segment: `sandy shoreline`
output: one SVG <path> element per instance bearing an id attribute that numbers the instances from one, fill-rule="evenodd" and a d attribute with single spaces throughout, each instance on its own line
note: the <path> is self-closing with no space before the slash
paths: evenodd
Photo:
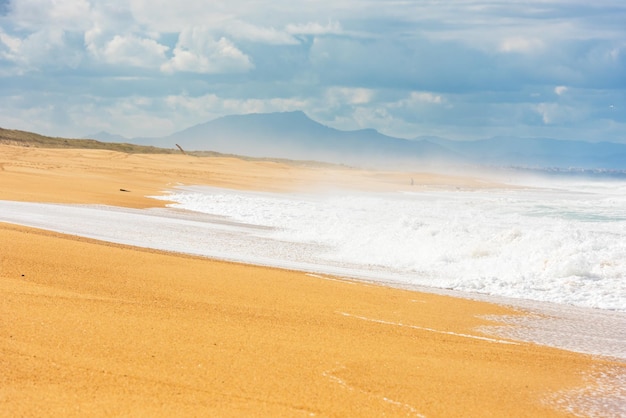
<path id="1" fill-rule="evenodd" d="M 237 189 L 274 191 L 329 190 L 343 188 L 369 190 L 415 190 L 426 187 L 461 188 L 490 187 L 500 187 L 500 184 L 457 176 L 415 172 L 376 172 L 338 167 L 294 166 L 272 161 L 248 161 L 231 158 L 203 158 L 184 155 L 158 154 L 126 154 L 102 150 L 42 149 L 0 145 L 0 172 L 2 176 L 0 187 L 0 198 L 6 200 L 58 203 L 95 203 L 138 208 L 152 207 L 165 204 L 146 197 L 160 194 L 166 189 L 180 184 L 191 185 L 207 185 Z"/>
<path id="2" fill-rule="evenodd" d="M 299 272 L 229 263 L 111 244 L 7 224 L 0 224 L 1 286 L 0 359 L 4 371 L 0 388 L 0 416 L 110 415 L 345 416 L 568 416 L 555 408 L 556 395 L 586 386 L 585 375 L 606 368 L 624 367 L 622 363 L 525 343 L 510 344 L 479 333 L 476 328 L 495 324 L 480 317 L 515 314 L 511 309 L 491 304 L 313 276 Z M 0 199 L 11 200 L 76 203 L 97 203 L 138 208 L 156 206 L 159 202 L 145 198 L 177 183 L 266 190 L 291 190 L 308 187 L 365 187 L 381 190 L 408 186 L 407 176 L 424 187 L 494 187 L 489 184 L 457 177 L 407 173 L 371 173 L 352 170 L 293 167 L 271 162 L 248 162 L 232 159 L 201 159 L 183 156 L 127 155 L 105 151 L 32 149 L 0 146 Z"/>

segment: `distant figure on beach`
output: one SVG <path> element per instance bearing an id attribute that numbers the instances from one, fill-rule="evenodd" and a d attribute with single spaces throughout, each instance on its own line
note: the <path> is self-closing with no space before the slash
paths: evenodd
<path id="1" fill-rule="evenodd" d="M 411 186 L 415 185 L 414 184 L 414 180 L 412 177 L 410 182 Z"/>

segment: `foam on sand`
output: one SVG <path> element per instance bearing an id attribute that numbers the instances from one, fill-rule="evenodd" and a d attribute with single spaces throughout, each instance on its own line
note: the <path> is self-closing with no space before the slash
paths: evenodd
<path id="1" fill-rule="evenodd" d="M 620 185 L 612 189 L 589 192 L 547 189 L 519 189 L 480 191 L 424 191 L 416 193 L 394 193 L 288 194 L 244 192 L 198 187 L 181 188 L 161 198 L 176 202 L 172 207 L 224 217 L 232 221 L 272 229 L 262 237 L 295 245 L 290 254 L 282 254 L 283 259 L 297 262 L 298 258 L 353 270 L 353 275 L 367 276 L 409 284 L 576 305 L 586 307 L 626 311 L 626 201 L 619 193 L 626 186 Z M 303 246 L 311 252 L 302 255 Z"/>

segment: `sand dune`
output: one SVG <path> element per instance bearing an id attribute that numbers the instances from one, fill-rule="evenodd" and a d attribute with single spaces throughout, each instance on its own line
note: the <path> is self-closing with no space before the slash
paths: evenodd
<path id="1" fill-rule="evenodd" d="M 0 416 L 568 416 L 558 408 L 557 399 L 588 384 L 584 376 L 599 370 L 624 366 L 617 362 L 482 334 L 476 328 L 490 323 L 483 316 L 516 314 L 510 309 L 491 304 L 389 288 L 291 271 L 229 263 L 128 247 L 0 223 Z M 408 187 L 409 176 L 422 187 L 470 187 L 491 185 L 463 178 L 412 173 L 378 173 L 355 170 L 289 166 L 281 163 L 166 155 L 128 155 L 106 151 L 50 150 L 1 146 L 0 151 L 0 199 L 51 202 L 97 203 L 133 207 L 157 206 L 159 202 L 143 197 L 180 183 L 269 190 L 291 190 L 309 187 L 364 187 L 378 189 Z"/>

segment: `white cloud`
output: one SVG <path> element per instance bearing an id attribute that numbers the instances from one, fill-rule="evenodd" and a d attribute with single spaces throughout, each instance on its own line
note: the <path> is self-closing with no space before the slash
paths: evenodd
<path id="1" fill-rule="evenodd" d="M 44 27 L 53 27 L 58 29 L 77 30 L 85 27 L 89 24 L 90 6 L 88 0 L 56 0 L 52 1 L 48 0 L 14 0 L 11 4 L 11 20 L 16 27 L 24 29 L 38 30 Z"/>
<path id="2" fill-rule="evenodd" d="M 389 103 L 389 108 L 423 109 L 431 105 L 441 105 L 445 103 L 445 100 L 443 96 L 429 92 L 419 91 L 411 91 L 407 97 L 394 102 Z"/>
<path id="3" fill-rule="evenodd" d="M 181 126 L 181 129 L 191 125 L 203 122 L 216 117 L 234 114 L 259 113 L 283 111 L 302 110 L 308 106 L 308 101 L 295 98 L 242 99 L 230 98 L 224 98 L 214 94 L 208 94 L 196 97 L 192 97 L 187 95 L 176 95 L 169 96 L 165 99 L 165 103 L 172 111 L 177 112 L 183 111 L 193 115 L 189 123 L 185 126 Z"/>
<path id="4" fill-rule="evenodd" d="M 304 0 L 295 5 L 284 0 L 231 0 L 224 2 L 149 0 L 13 0 L 0 17 L 0 77 L 6 92 L 22 89 L 33 97 L 29 109 L 41 103 L 73 113 L 67 130 L 86 119 L 90 101 L 99 110 L 121 103 L 122 97 L 151 96 L 153 104 L 128 103 L 118 108 L 113 126 L 138 135 L 149 135 L 151 114 L 171 121 L 174 130 L 226 114 L 301 109 L 323 121 L 341 121 L 343 128 L 371 127 L 384 128 L 387 132 L 432 131 L 468 132 L 495 126 L 511 134 L 518 130 L 553 132 L 570 128 L 578 135 L 585 121 L 601 117 L 608 121 L 624 119 L 621 112 L 606 110 L 609 103 L 622 110 L 625 45 L 624 0 L 599 0 L 593 4 L 583 0 L 529 0 L 523 4 L 501 0 L 402 1 Z M 112 113 L 92 111 L 90 120 L 95 126 L 99 113 L 105 125 Z M 125 112 L 132 121 L 134 114 L 140 115 L 141 128 L 124 123 Z M 623 128 L 613 128 L 613 138 L 624 140 Z M 70 99 L 86 106 L 63 106 Z M 26 124 L 38 115 L 24 113 Z M 237 77 L 211 76 L 237 72 Z M 96 71 L 103 77 L 84 77 Z M 24 76 L 17 82 L 9 77 Z M 184 96 L 185 91 L 197 97 Z"/>
<path id="5" fill-rule="evenodd" d="M 89 52 L 97 58 L 100 54 L 100 49 L 98 45 L 101 41 L 104 36 L 104 32 L 102 28 L 99 24 L 94 24 L 89 30 L 85 31 L 84 36 L 84 43 L 87 50 Z"/>
<path id="6" fill-rule="evenodd" d="M 621 49 L 618 47 L 611 49 L 609 53 L 609 57 L 614 61 L 618 61 L 620 57 L 621 53 Z"/>
<path id="7" fill-rule="evenodd" d="M 368 104 L 373 98 L 375 93 L 374 90 L 365 88 L 330 87 L 325 94 L 326 101 L 329 106 L 338 106 L 346 104 L 355 105 Z"/>
<path id="8" fill-rule="evenodd" d="M 54 132 L 57 135 L 78 137 L 100 131 L 106 131 L 122 135 L 129 138 L 137 136 L 164 136 L 178 130 L 172 117 L 154 111 L 156 103 L 154 99 L 134 96 L 113 99 L 95 100 L 91 97 L 85 96 L 67 103 L 59 103 L 53 106 L 49 103 L 38 104 L 24 111 L 24 115 L 31 115 L 32 126 L 28 130 L 50 134 L 50 127 L 58 123 L 59 112 L 67 117 L 66 130 Z M 34 126 L 39 127 L 35 131 Z"/>
<path id="9" fill-rule="evenodd" d="M 133 13 L 138 21 L 146 27 L 159 32 L 179 33 L 194 27 L 203 27 L 209 29 L 215 38 L 225 37 L 230 39 L 241 40 L 270 44 L 295 44 L 299 42 L 293 35 L 318 35 L 332 33 L 339 33 L 343 30 L 338 22 L 330 22 L 325 25 L 315 22 L 300 24 L 286 23 L 285 19 L 299 18 L 300 13 L 279 13 L 272 13 L 272 9 L 278 7 L 274 4 L 252 3 L 239 1 L 204 3 L 200 2 L 188 4 L 183 8 L 177 6 L 173 3 L 161 0 L 150 1 L 142 0 L 135 0 L 131 2 Z"/>
<path id="10" fill-rule="evenodd" d="M 39 70 L 52 67 L 63 67 L 74 68 L 80 63 L 82 56 L 81 51 L 74 49 L 67 45 L 65 33 L 61 28 L 43 28 L 42 30 L 34 32 L 22 39 L 5 33 L 0 30 L 0 43 L 5 47 L 0 49 L 0 58 L 10 61 L 18 67 L 18 74 L 26 71 Z"/>
<path id="11" fill-rule="evenodd" d="M 438 104 L 442 104 L 444 100 L 442 96 L 438 95 L 428 92 L 422 92 L 412 91 L 406 103 L 423 103 Z"/>
<path id="12" fill-rule="evenodd" d="M 110 127 L 102 129 L 116 133 L 120 133 L 125 136 L 131 137 L 136 136 L 164 136 L 170 134 L 176 130 L 172 120 L 152 111 L 143 100 L 135 98 L 129 98 L 117 101 L 103 108 L 95 108 L 85 115 L 98 119 L 97 112 L 106 115 L 106 120 Z"/>
<path id="13" fill-rule="evenodd" d="M 231 39 L 238 39 L 271 44 L 294 44 L 298 42 L 294 35 L 319 35 L 344 32 L 338 21 L 328 20 L 335 12 L 329 13 L 324 2 L 301 3 L 295 8 L 292 3 L 283 2 L 231 0 L 227 2 L 214 2 L 186 1 L 184 7 L 167 0 L 129 0 L 129 7 L 137 23 L 150 30 L 161 33 L 179 33 L 193 27 L 201 27 L 210 28 L 215 38 L 225 37 Z M 292 23 L 297 20 L 301 20 L 303 15 L 312 20 L 305 23 Z M 323 25 L 315 20 L 318 16 L 329 22 Z"/>
<path id="14" fill-rule="evenodd" d="M 343 32 L 341 25 L 337 22 L 329 22 L 325 25 L 322 25 L 317 22 L 309 22 L 305 24 L 288 24 L 286 27 L 286 31 L 291 34 L 312 35 L 339 34 Z"/>
<path id="15" fill-rule="evenodd" d="M 532 53 L 537 51 L 543 48 L 544 44 L 542 40 L 534 38 L 514 37 L 510 37 L 502 40 L 498 49 L 502 52 L 509 53 Z"/>
<path id="16" fill-rule="evenodd" d="M 389 126 L 393 123 L 393 118 L 385 107 L 380 106 L 378 107 L 368 108 L 360 107 L 355 110 L 353 116 L 359 128 L 370 128 L 374 127 L 380 130 L 386 130 L 385 128 Z"/>
<path id="17" fill-rule="evenodd" d="M 260 31 L 281 32 L 285 27 L 288 34 L 313 34 L 335 32 L 340 29 L 339 25 L 331 20 L 338 16 L 355 17 L 354 8 L 363 9 L 362 3 L 355 4 L 352 0 L 346 2 L 338 0 L 328 1 L 301 1 L 297 3 L 278 0 L 237 0 L 206 2 L 198 1 L 185 1 L 184 5 L 166 0 L 127 0 L 134 16 L 139 23 L 161 33 L 177 33 L 189 27 L 198 26 L 205 26 L 213 28 L 218 31 L 237 26 L 239 21 L 254 26 Z M 325 25 L 316 23 L 296 24 L 293 23 L 302 22 L 330 21 Z M 235 37 L 235 33 L 223 32 L 231 37 Z M 241 30 L 237 27 L 234 31 Z"/>
<path id="18" fill-rule="evenodd" d="M 9 61 L 16 62 L 19 58 L 19 52 L 22 44 L 22 40 L 20 38 L 12 36 L 2 31 L 0 27 L 0 43 L 5 46 L 0 51 L 0 57 Z"/>
<path id="19" fill-rule="evenodd" d="M 43 65 L 52 63 L 59 64 L 59 61 L 63 59 L 63 53 L 66 47 L 65 42 L 65 35 L 63 30 L 59 29 L 44 29 L 44 30 L 36 32 L 28 36 L 22 43 L 20 47 L 20 54 L 23 59 L 34 65 Z"/>
<path id="20" fill-rule="evenodd" d="M 325 122 L 336 129 L 345 130 L 352 130 L 372 128 L 376 129 L 382 132 L 388 132 L 390 126 L 397 125 L 397 122 L 384 106 L 364 107 L 360 106 L 352 109 L 346 113 L 335 117 Z"/>
<path id="21" fill-rule="evenodd" d="M 233 1 L 224 2 L 186 1 L 182 3 L 169 0 L 127 0 L 127 7 L 129 7 L 136 22 L 147 29 L 162 33 L 178 33 L 190 27 L 200 26 L 204 25 L 210 27 L 222 26 L 224 22 L 234 18 L 238 14 L 236 9 L 230 10 L 237 2 Z M 242 10 L 245 6 L 240 5 Z"/>
<path id="22" fill-rule="evenodd" d="M 123 0 L 109 0 L 105 1 L 93 1 L 89 24 L 82 32 L 86 50 L 97 60 L 108 64 L 144 68 L 159 68 L 167 59 L 166 53 L 170 48 L 158 41 L 160 34 L 141 25 L 135 18 L 129 8 L 128 2 Z"/>
<path id="23" fill-rule="evenodd" d="M 540 103 L 535 106 L 535 111 L 540 114 L 544 125 L 562 125 L 579 121 L 586 120 L 588 116 L 586 109 L 583 109 L 578 106 L 577 107 L 561 105 L 556 103 Z"/>
<path id="24" fill-rule="evenodd" d="M 278 30 L 272 27 L 262 27 L 239 20 L 235 20 L 224 24 L 223 30 L 235 39 L 241 39 L 260 43 L 273 44 L 296 44 L 299 42 L 287 32 Z"/>
<path id="25" fill-rule="evenodd" d="M 166 46 L 160 44 L 153 39 L 141 38 L 131 35 L 125 36 L 115 35 L 102 49 L 99 54 L 106 63 L 128 65 L 136 67 L 153 68 L 158 68 L 166 59 L 165 53 L 170 49 Z"/>
<path id="26" fill-rule="evenodd" d="M 547 125 L 547 124 L 551 124 L 554 120 L 554 115 L 557 108 L 555 104 L 547 103 L 539 103 L 534 109 L 541 115 L 543 123 Z"/>
<path id="27" fill-rule="evenodd" d="M 254 67 L 250 58 L 236 47 L 232 42 L 223 37 L 216 41 L 213 39 L 211 31 L 203 27 L 195 27 L 181 31 L 178 42 L 174 50 L 174 56 L 166 63 L 161 66 L 161 70 L 168 73 L 180 71 L 211 74 L 220 73 L 235 73 L 246 72 Z"/>
<path id="28" fill-rule="evenodd" d="M 568 91 L 568 87 L 564 86 L 557 86 L 554 88 L 554 92 L 558 95 L 560 96 L 562 95 L 566 92 Z"/>

